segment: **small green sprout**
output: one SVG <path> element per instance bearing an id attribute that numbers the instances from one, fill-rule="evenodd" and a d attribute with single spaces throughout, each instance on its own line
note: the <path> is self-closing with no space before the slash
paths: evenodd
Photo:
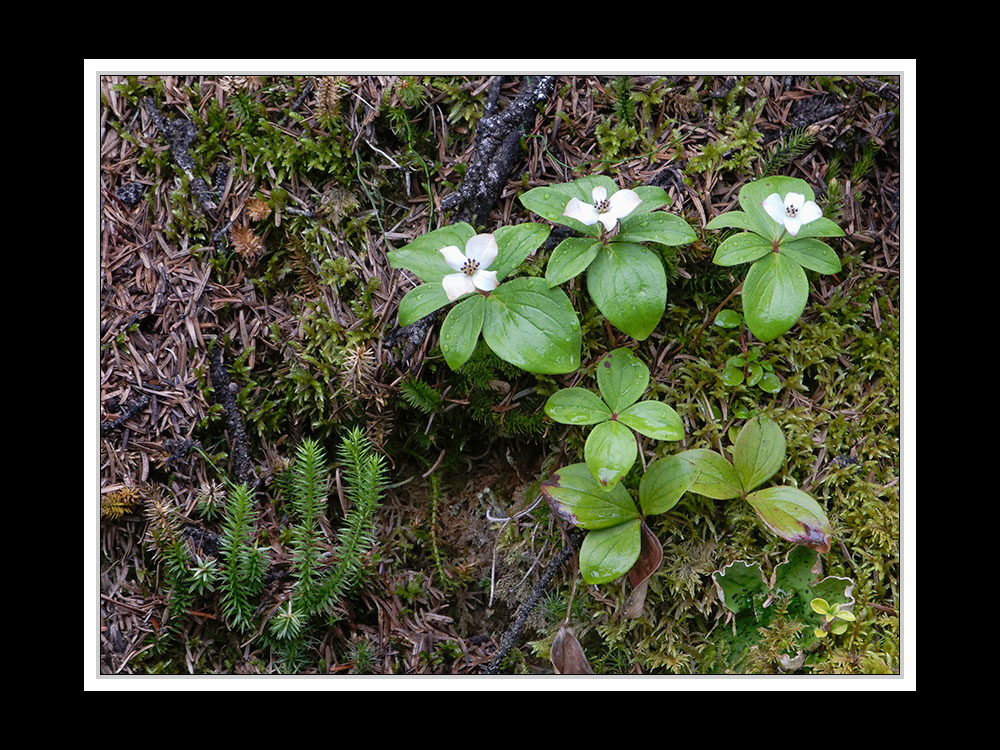
<path id="1" fill-rule="evenodd" d="M 830 604 L 822 598 L 811 599 L 810 606 L 815 612 L 823 616 L 823 625 L 815 629 L 814 633 L 817 638 L 825 638 L 828 632 L 841 636 L 848 628 L 848 622 L 856 622 L 856 617 L 849 611 L 841 611 L 839 603 Z"/>
<path id="2" fill-rule="evenodd" d="M 214 591 L 214 585 L 216 581 L 218 573 L 215 559 L 210 557 L 204 558 L 196 554 L 194 559 L 195 565 L 191 572 L 191 591 L 199 595 L 204 595 L 205 593 Z"/>

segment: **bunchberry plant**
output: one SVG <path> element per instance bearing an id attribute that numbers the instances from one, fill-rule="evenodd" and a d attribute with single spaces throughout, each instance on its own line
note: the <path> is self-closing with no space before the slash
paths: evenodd
<path id="1" fill-rule="evenodd" d="M 780 176 L 766 178 L 749 183 L 740 190 L 739 201 L 742 211 L 731 211 L 715 217 L 705 227 L 709 229 L 736 228 L 746 230 L 728 237 L 720 244 L 712 261 L 718 265 L 729 267 L 752 262 L 742 286 L 743 311 L 749 328 L 762 342 L 770 341 L 788 331 L 800 317 L 808 299 L 809 285 L 805 269 L 824 274 L 834 274 L 841 270 L 840 260 L 835 251 L 817 237 L 844 237 L 844 231 L 832 221 L 822 216 L 811 187 L 801 179 Z"/>
<path id="2" fill-rule="evenodd" d="M 541 491 L 556 514 L 570 523 L 588 531 L 580 550 L 580 571 L 586 583 L 607 583 L 631 571 L 639 559 L 643 547 L 660 546 L 644 522 L 647 516 L 668 512 L 689 491 L 714 499 L 743 498 L 750 504 L 768 528 L 782 538 L 821 552 L 829 552 L 830 528 L 825 512 L 813 498 L 798 489 L 786 486 L 757 489 L 780 469 L 785 459 L 785 439 L 776 424 L 762 417 L 756 417 L 745 424 L 736 439 L 733 464 L 713 450 L 691 449 L 652 461 L 639 482 L 638 505 L 622 484 L 616 483 L 608 488 L 597 481 L 586 463 L 571 464 L 559 470 L 541 484 Z M 643 574 L 646 578 L 653 571 L 647 570 Z"/>
<path id="3" fill-rule="evenodd" d="M 746 422 L 735 440 L 732 463 L 714 450 L 690 449 L 660 460 L 671 460 L 671 471 L 677 482 L 686 485 L 685 489 L 709 498 L 723 500 L 739 498 L 746 500 L 769 529 L 783 539 L 812 548 L 824 553 L 830 550 L 830 525 L 824 510 L 810 495 L 794 487 L 782 486 L 757 489 L 784 465 L 786 445 L 782 430 L 772 421 L 760 415 Z"/>
<path id="4" fill-rule="evenodd" d="M 558 289 L 551 289 L 541 278 L 525 277 L 504 281 L 532 253 L 543 244 L 551 229 L 533 222 L 500 228 L 491 234 L 478 234 L 468 223 L 457 223 L 422 235 L 404 247 L 389 253 L 390 265 L 412 271 L 423 283 L 406 294 L 399 305 L 398 320 L 400 326 L 408 325 L 447 305 L 455 303 L 441 324 L 440 343 L 443 356 L 452 370 L 461 367 L 473 353 L 480 337 L 502 359 L 528 372 L 546 374 L 570 373 L 579 366 L 581 343 L 580 325 L 575 311 L 566 294 Z"/>
<path id="5" fill-rule="evenodd" d="M 582 236 L 566 238 L 553 251 L 546 266 L 545 281 L 549 287 L 556 287 L 585 271 L 588 292 L 596 305 L 612 325 L 637 340 L 647 339 L 664 314 L 667 295 L 666 273 L 659 254 L 639 243 L 652 242 L 672 247 L 687 244 L 697 239 L 694 231 L 682 218 L 658 210 L 671 202 L 663 189 L 651 185 L 619 190 L 611 178 L 602 175 L 582 178 L 573 182 L 533 188 L 520 196 L 521 203 L 529 210 L 548 220 L 574 229 Z"/>
<path id="6" fill-rule="evenodd" d="M 587 584 L 598 584 L 610 582 L 630 572 L 639 560 L 644 544 L 659 547 L 659 543 L 646 524 L 645 518 L 672 509 L 685 491 L 668 472 L 662 471 L 663 464 L 661 459 L 652 463 L 640 481 L 638 506 L 629 491 L 620 483 L 607 490 L 594 479 L 586 464 L 578 463 L 563 467 L 542 483 L 540 488 L 555 513 L 569 523 L 588 531 L 580 548 L 579 559 L 581 574 Z M 649 570 L 644 573 L 645 578 L 654 571 Z"/>
<path id="7" fill-rule="evenodd" d="M 582 387 L 563 388 L 550 396 L 544 407 L 546 414 L 556 422 L 573 425 L 595 425 L 585 444 L 585 462 L 593 477 L 603 489 L 610 490 L 628 473 L 637 458 L 637 442 L 632 430 L 653 439 L 675 441 L 683 438 L 683 425 L 676 411 L 664 403 L 654 400 L 638 401 L 649 385 L 650 374 L 648 368 L 628 348 L 619 348 L 606 355 L 597 366 L 597 380 L 601 397 Z"/>

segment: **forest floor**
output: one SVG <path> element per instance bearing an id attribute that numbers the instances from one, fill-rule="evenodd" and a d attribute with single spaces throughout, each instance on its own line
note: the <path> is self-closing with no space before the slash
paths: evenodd
<path id="1" fill-rule="evenodd" d="M 498 668 L 505 674 L 552 674 L 550 650 L 561 625 L 568 623 L 596 674 L 900 674 L 900 472 L 901 186 L 899 77 L 823 76 L 368 76 L 103 76 L 100 80 L 100 374 L 99 668 L 102 675 L 201 674 L 479 675 L 514 637 Z M 614 347 L 629 345 L 651 370 L 654 392 L 685 420 L 684 448 L 719 446 L 748 413 L 766 413 L 785 429 L 789 457 L 781 476 L 821 500 L 836 532 L 823 572 L 852 580 L 856 622 L 789 665 L 789 633 L 772 627 L 737 663 L 724 633 L 731 625 L 712 574 L 738 559 L 773 570 L 790 549 L 739 508 L 694 497 L 657 521 L 665 562 L 651 580 L 642 617 L 622 618 L 628 582 L 585 586 L 572 554 L 573 536 L 539 499 L 538 484 L 561 461 L 580 460 L 581 434 L 544 417 L 544 395 L 573 378 L 529 375 L 482 352 L 458 372 L 449 370 L 438 347 L 439 318 L 400 332 L 395 311 L 414 280 L 387 262 L 387 253 L 438 227 L 464 219 L 485 230 L 536 220 L 517 200 L 528 189 L 593 174 L 609 175 L 620 187 L 661 186 L 699 238 L 688 246 L 661 249 L 670 284 L 666 315 L 650 338 L 638 343 L 602 322 L 587 328 L 582 349 L 585 369 Z M 846 234 L 832 243 L 844 267 L 838 275 L 809 274 L 811 297 L 793 331 L 761 347 L 747 333 L 712 325 L 711 314 L 742 280 L 742 270 L 711 263 L 721 235 L 704 227 L 712 217 L 737 207 L 739 187 L 763 173 L 801 178 Z M 280 481 L 304 438 L 318 440 L 331 460 L 330 502 L 323 529 L 331 550 L 348 505 L 335 459 L 349 427 L 359 427 L 388 467 L 363 575 L 329 622 L 312 624 L 293 650 L 275 641 L 265 624 L 288 599 L 293 532 Z M 230 628 L 216 592 L 204 591 L 173 612 L 167 559 L 150 531 L 161 513 L 172 517 L 189 552 L 202 561 L 218 558 L 227 478 L 251 484 L 257 500 L 256 542 L 268 560 L 252 626 Z M 482 119 L 512 109 L 530 87 L 533 99 L 492 159 L 507 172 L 500 182 L 484 177 Z M 782 382 L 777 393 L 722 382 L 720 372 L 750 341 Z M 585 320 L 595 317 L 578 280 L 567 291 Z M 520 272 L 538 276 L 552 247 L 549 243 L 526 261 Z M 517 620 L 534 587 L 538 603 Z M 642 463 L 655 457 L 653 445 L 643 443 Z"/>

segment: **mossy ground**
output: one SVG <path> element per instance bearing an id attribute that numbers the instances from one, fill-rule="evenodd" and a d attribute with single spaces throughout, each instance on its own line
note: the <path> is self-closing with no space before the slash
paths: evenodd
<path id="1" fill-rule="evenodd" d="M 892 674 L 900 670 L 900 382 L 899 105 L 856 76 L 562 76 L 524 141 L 526 158 L 482 230 L 532 219 L 515 199 L 527 188 L 596 173 L 608 174 L 621 185 L 659 184 L 700 237 L 692 246 L 659 249 L 669 272 L 668 310 L 650 339 L 635 343 L 605 323 L 577 279 L 565 286 L 582 320 L 583 372 L 562 378 L 529 376 L 481 349 L 458 373 L 450 371 L 437 349 L 436 328 L 408 354 L 382 346 L 410 280 L 387 265 L 386 252 L 450 221 L 438 205 L 464 178 L 490 80 L 472 76 L 277 76 L 108 76 L 101 78 L 101 421 L 107 425 L 145 397 L 144 406 L 100 438 L 101 493 L 105 500 L 124 488 L 171 503 L 191 529 L 218 530 L 204 503 L 232 449 L 207 371 L 212 341 L 224 344 L 262 490 L 259 538 L 276 572 L 287 566 L 288 512 L 272 485 L 303 436 L 332 446 L 349 426 L 360 425 L 389 460 L 392 478 L 365 578 L 332 626 L 315 630 L 294 652 L 263 635 L 263 621 L 286 594 L 279 576 L 265 589 L 258 612 L 262 631 L 236 634 L 223 626 L 213 596 L 200 597 L 183 612 L 170 612 L 162 562 L 148 541 L 142 499 L 101 519 L 101 671 L 105 674 L 419 674 L 473 674 L 494 654 L 497 640 L 547 563 L 566 542 L 565 529 L 537 499 L 537 485 L 556 465 L 581 460 L 584 432 L 548 422 L 540 407 L 557 387 L 588 381 L 603 352 L 627 344 L 651 367 L 651 393 L 681 414 L 687 435 L 681 445 L 643 442 L 642 463 L 682 448 L 728 449 L 730 428 L 759 412 L 783 427 L 789 458 L 776 480 L 808 490 L 826 508 L 836 535 L 823 572 L 853 579 L 857 622 L 809 653 L 802 673 Z M 558 575 L 504 669 L 508 673 L 551 673 L 547 648 L 566 617 L 598 674 L 773 673 L 803 624 L 778 620 L 736 667 L 726 647 L 726 619 L 711 574 L 734 560 L 759 561 L 767 572 L 789 551 L 745 505 L 690 496 L 651 523 L 665 550 L 639 619 L 619 616 L 630 585 L 584 586 L 573 563 Z M 835 243 L 844 271 L 832 277 L 810 273 L 811 296 L 803 317 L 789 333 L 763 346 L 744 330 L 703 324 L 742 278 L 742 269 L 714 267 L 710 259 L 724 233 L 703 230 L 708 218 L 734 207 L 739 187 L 765 170 L 806 179 L 848 235 Z M 783 385 L 777 393 L 721 382 L 725 361 L 746 347 L 759 347 Z M 183 169 L 143 103 L 150 101 L 169 119 L 193 124 L 192 167 Z M 210 185 L 224 164 L 229 169 L 209 213 L 191 188 L 198 177 Z M 542 274 L 547 249 L 526 260 L 521 274 Z M 506 99 L 521 83 L 511 77 L 501 92 Z M 335 498 L 329 503 L 332 528 L 340 516 Z M 641 467 L 624 480 L 635 487 Z"/>

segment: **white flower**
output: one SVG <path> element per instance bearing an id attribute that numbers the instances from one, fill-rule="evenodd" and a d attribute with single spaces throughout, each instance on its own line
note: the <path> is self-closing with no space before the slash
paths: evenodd
<path id="1" fill-rule="evenodd" d="M 466 294 L 474 292 L 478 289 L 487 292 L 494 290 L 499 284 L 496 272 L 486 270 L 498 256 L 498 246 L 493 234 L 478 234 L 467 241 L 464 254 L 456 245 L 439 249 L 447 264 L 458 272 L 442 277 L 442 285 L 450 302 Z"/>
<path id="2" fill-rule="evenodd" d="M 585 203 L 574 197 L 570 199 L 562 215 L 578 220 L 585 225 L 591 225 L 599 221 L 603 224 L 606 230 L 611 231 L 619 220 L 629 215 L 643 201 L 634 191 L 626 189 L 618 190 L 608 199 L 606 186 L 598 185 L 593 188 L 592 193 L 593 204 Z"/>
<path id="3" fill-rule="evenodd" d="M 771 218 L 786 229 L 791 236 L 796 236 L 802 225 L 814 221 L 822 216 L 822 211 L 814 201 L 806 201 L 803 194 L 788 192 L 783 201 L 777 193 L 771 194 L 762 202 L 762 206 Z"/>

